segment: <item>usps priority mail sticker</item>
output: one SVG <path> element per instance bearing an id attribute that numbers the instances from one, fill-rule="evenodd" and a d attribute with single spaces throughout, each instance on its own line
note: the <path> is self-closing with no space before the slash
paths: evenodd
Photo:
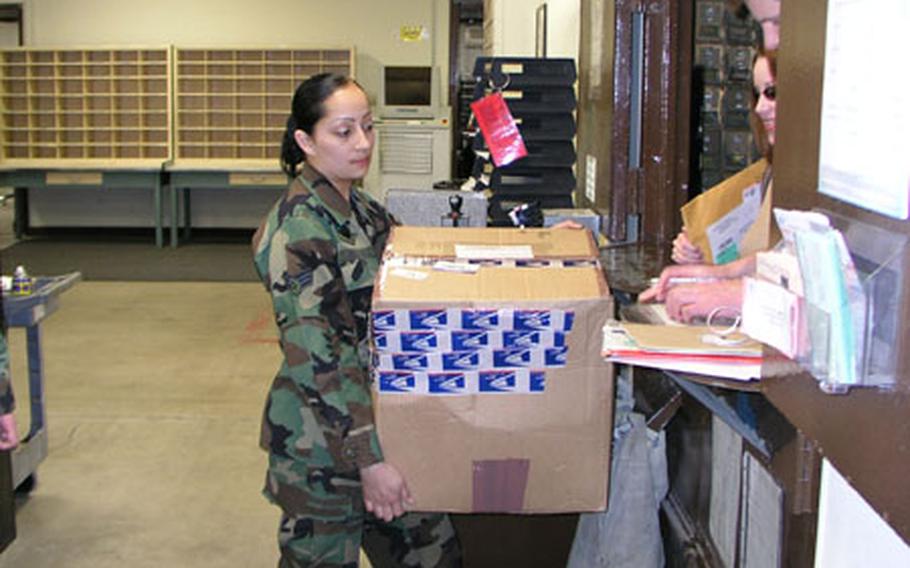
<path id="1" fill-rule="evenodd" d="M 489 394 L 539 394 L 545 391 L 545 372 L 541 370 L 515 369 L 504 369 L 489 371 L 456 371 L 434 372 L 390 371 L 378 371 L 374 373 L 374 388 L 382 394 L 412 394 L 436 396 L 447 396 Z"/>

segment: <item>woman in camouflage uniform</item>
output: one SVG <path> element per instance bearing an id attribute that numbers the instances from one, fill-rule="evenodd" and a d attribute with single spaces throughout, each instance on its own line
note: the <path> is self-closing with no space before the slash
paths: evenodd
<path id="1" fill-rule="evenodd" d="M 374 425 L 369 382 L 366 340 L 373 281 L 392 221 L 386 210 L 354 185 L 367 173 L 374 141 L 373 120 L 365 93 L 353 80 L 338 75 L 320 74 L 302 83 L 295 93 L 282 147 L 282 168 L 294 180 L 264 220 L 253 238 L 254 260 L 258 272 L 272 298 L 284 360 L 270 390 L 263 418 L 261 444 L 269 453 L 269 466 L 264 494 L 282 509 L 279 537 L 282 567 L 323 566 L 357 567 L 361 543 L 371 558 L 380 553 L 400 566 L 459 566 L 461 551 L 446 515 L 405 513 L 410 497 L 405 480 L 393 465 L 384 461 Z"/>

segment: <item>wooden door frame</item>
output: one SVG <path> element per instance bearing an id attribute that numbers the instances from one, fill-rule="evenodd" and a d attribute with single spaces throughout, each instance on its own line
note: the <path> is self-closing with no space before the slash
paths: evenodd
<path id="1" fill-rule="evenodd" d="M 616 4 L 614 60 L 611 191 L 608 236 L 618 242 L 632 240 L 660 243 L 671 241 L 681 225 L 678 211 L 688 198 L 691 133 L 691 96 L 693 5 L 687 0 L 617 0 Z M 643 19 L 642 57 L 641 128 L 640 162 L 630 165 L 630 141 L 633 81 L 633 20 L 636 16 Z M 630 234 L 629 218 L 638 215 L 638 235 Z"/>

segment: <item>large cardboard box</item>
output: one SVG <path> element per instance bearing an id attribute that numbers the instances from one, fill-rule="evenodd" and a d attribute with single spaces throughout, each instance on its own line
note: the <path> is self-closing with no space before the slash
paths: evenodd
<path id="1" fill-rule="evenodd" d="M 402 471 L 416 501 L 414 509 L 432 511 L 536 513 L 604 510 L 607 503 L 612 427 L 613 367 L 600 356 L 602 328 L 614 309 L 590 233 L 577 230 L 436 228 L 395 227 L 391 236 L 374 291 L 372 325 L 375 420 L 386 459 Z"/>

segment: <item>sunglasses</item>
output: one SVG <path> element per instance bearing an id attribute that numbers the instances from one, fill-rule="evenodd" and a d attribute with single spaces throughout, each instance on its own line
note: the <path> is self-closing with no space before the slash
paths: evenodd
<path id="1" fill-rule="evenodd" d="M 762 95 L 769 101 L 776 101 L 776 85 L 767 85 L 760 93 L 754 89 L 752 90 L 756 100 Z"/>

